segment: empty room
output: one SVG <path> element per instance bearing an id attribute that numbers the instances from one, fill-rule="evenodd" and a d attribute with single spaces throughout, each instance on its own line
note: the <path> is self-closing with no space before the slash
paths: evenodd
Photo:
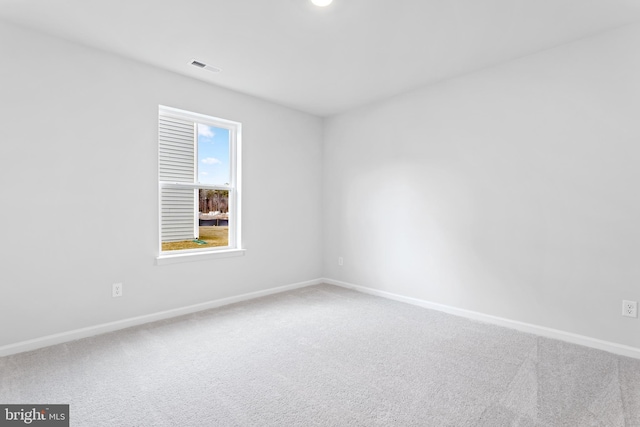
<path id="1" fill-rule="evenodd" d="M 640 426 L 640 58 L 640 0 L 181 0 L 0 0 L 0 176 L 3 196 L 0 283 L 0 426 Z"/>

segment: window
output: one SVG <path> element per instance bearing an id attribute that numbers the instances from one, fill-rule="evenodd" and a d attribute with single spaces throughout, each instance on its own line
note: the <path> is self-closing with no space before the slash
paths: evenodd
<path id="1" fill-rule="evenodd" d="M 159 260 L 196 255 L 241 255 L 240 210 L 240 144 L 241 124 L 230 121 L 172 108 L 160 106 L 158 123 L 159 143 Z"/>

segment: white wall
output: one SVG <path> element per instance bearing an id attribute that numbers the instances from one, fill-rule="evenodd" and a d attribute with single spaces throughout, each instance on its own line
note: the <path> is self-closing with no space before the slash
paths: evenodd
<path id="1" fill-rule="evenodd" d="M 314 279 L 321 277 L 321 152 L 322 124 L 321 119 L 135 62 L 8 25 L 0 24 L 0 178 L 2 193 L 0 256 L 2 264 L 0 271 L 0 345 L 236 295 Z M 159 104 L 243 122 L 244 165 L 243 234 L 247 254 L 243 257 L 158 266 L 153 264 L 157 249 L 157 117 Z M 124 297 L 117 299 L 111 298 L 111 282 L 124 282 Z"/>
<path id="2" fill-rule="evenodd" d="M 629 27 L 443 83 L 326 120 L 323 151 L 321 119 L 155 68 L 8 25 L 0 24 L 0 175 L 3 197 L 0 284 L 0 345 L 302 281 L 325 277 L 634 346 L 640 348 L 640 320 L 620 317 L 622 299 L 640 300 L 640 200 L 636 186 L 640 183 L 640 54 L 640 27 Z M 157 104 L 162 104 L 242 122 L 244 141 L 244 257 L 161 266 L 153 265 L 157 242 Z M 124 298 L 111 299 L 111 282 L 124 282 Z M 272 214 L 282 222 L 280 226 L 269 225 Z M 338 255 L 346 258 L 343 268 L 336 265 Z"/>
<path id="3" fill-rule="evenodd" d="M 628 27 L 465 76 L 328 119 L 325 128 L 324 161 L 324 272 L 326 277 L 389 292 L 628 345 L 640 347 L 640 320 L 621 317 L 621 299 L 640 300 L 640 37 L 640 27 Z M 337 267 L 337 257 L 344 256 L 344 267 Z"/>

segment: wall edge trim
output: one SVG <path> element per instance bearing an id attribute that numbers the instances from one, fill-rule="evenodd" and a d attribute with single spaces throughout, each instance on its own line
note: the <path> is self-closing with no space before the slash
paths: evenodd
<path id="1" fill-rule="evenodd" d="M 153 322 L 172 318 L 226 305 L 258 298 L 287 291 L 323 283 L 321 278 L 287 285 L 214 300 L 182 307 L 124 319 L 49 335 L 0 346 L 0 357 L 26 352 L 54 345 L 77 340 Z"/>
<path id="2" fill-rule="evenodd" d="M 420 299 L 406 296 L 337 280 L 324 278 L 323 283 L 341 287 L 364 293 L 447 313 L 466 318 L 496 325 L 548 338 L 554 339 L 609 352 L 618 355 L 640 359 L 640 348 L 625 345 L 564 331 L 528 323 L 518 321 L 468 310 Z"/>

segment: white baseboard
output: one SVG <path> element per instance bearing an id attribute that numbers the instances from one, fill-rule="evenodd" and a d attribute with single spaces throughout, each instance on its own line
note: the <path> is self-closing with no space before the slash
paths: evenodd
<path id="1" fill-rule="evenodd" d="M 32 350 L 101 334 L 156 321 L 166 319 L 261 297 L 291 290 L 324 283 L 354 290 L 364 293 L 414 305 L 497 325 L 545 337 L 555 339 L 589 347 L 624 356 L 640 359 L 640 348 L 610 342 L 590 337 L 536 325 L 517 321 L 418 299 L 336 280 L 325 278 L 307 281 L 240 295 L 197 304 L 189 306 L 131 318 L 37 338 L 3 346 L 0 346 L 0 357 Z"/>
<path id="2" fill-rule="evenodd" d="M 296 289 L 323 283 L 322 279 L 317 279 L 278 287 L 215 300 L 179 308 L 102 324 L 37 338 L 3 346 L 0 346 L 0 357 L 32 350 L 101 334 L 147 323 L 179 316 L 239 302 Z"/>
<path id="3" fill-rule="evenodd" d="M 624 356 L 640 359 L 640 348 L 628 346 L 568 332 L 499 317 L 418 299 L 345 282 L 324 278 L 322 282 L 393 300 L 431 309 L 471 319 L 485 322 L 533 334 L 589 347 Z"/>

